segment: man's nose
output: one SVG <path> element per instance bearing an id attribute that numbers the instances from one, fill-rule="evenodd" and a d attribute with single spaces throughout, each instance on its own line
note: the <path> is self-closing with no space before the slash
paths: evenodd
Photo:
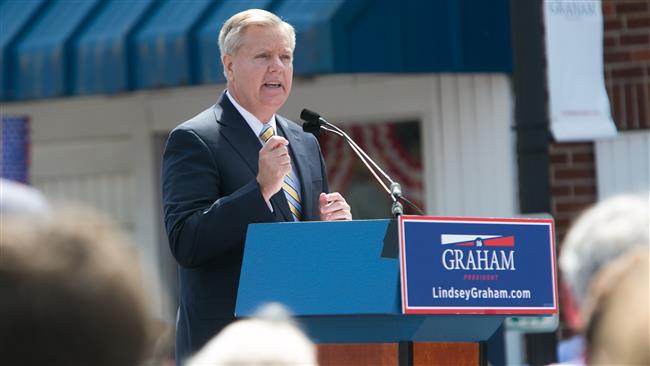
<path id="1" fill-rule="evenodd" d="M 279 56 L 277 57 L 273 57 L 271 58 L 268 66 L 270 72 L 271 71 L 280 71 L 284 66 L 284 65 L 280 57 Z"/>

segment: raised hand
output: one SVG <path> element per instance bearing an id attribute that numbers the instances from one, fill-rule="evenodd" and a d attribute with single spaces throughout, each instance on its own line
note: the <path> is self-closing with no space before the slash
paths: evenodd
<path id="1" fill-rule="evenodd" d="M 280 136 L 272 136 L 263 146 L 259 153 L 257 182 L 259 184 L 262 195 L 268 203 L 270 198 L 282 188 L 284 176 L 291 172 L 291 165 L 290 156 L 288 150 L 288 141 L 284 138 Z"/>

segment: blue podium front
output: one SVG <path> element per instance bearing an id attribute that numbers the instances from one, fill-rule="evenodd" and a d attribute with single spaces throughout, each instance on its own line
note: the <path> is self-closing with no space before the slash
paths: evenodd
<path id="1" fill-rule="evenodd" d="M 477 342 L 487 340 L 504 320 L 505 315 L 403 315 L 401 309 L 397 223 L 392 220 L 359 220 L 340 222 L 311 222 L 252 224 L 248 228 L 236 307 L 236 317 L 252 316 L 259 306 L 268 302 L 279 302 L 289 307 L 308 334 L 316 343 L 373 343 L 406 341 L 429 342 Z"/>

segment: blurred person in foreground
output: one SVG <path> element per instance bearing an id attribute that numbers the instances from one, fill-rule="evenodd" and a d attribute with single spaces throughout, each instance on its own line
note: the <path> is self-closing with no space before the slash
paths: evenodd
<path id="1" fill-rule="evenodd" d="M 152 320 L 150 329 L 151 351 L 145 361 L 141 363 L 141 366 L 175 366 L 175 331 L 173 325 L 169 325 L 166 321 L 155 318 Z"/>
<path id="2" fill-rule="evenodd" d="M 588 365 L 650 365 L 650 283 L 649 279 L 650 267 L 650 251 L 646 248 L 635 248 L 600 270 L 593 281 L 583 311 L 587 323 L 585 332 L 586 342 L 586 359 Z"/>
<path id="3" fill-rule="evenodd" d="M 569 326 L 579 333 L 576 337 L 559 344 L 560 362 L 575 364 L 584 363 L 584 339 L 582 334 L 584 321 L 580 316 L 593 277 L 602 267 L 634 248 L 643 247 L 647 249 L 650 245 L 650 196 L 646 192 L 614 196 L 596 204 L 583 212 L 569 230 L 562 245 L 559 262 L 564 284 L 569 288 L 568 297 L 564 302 L 565 313 L 578 315 L 569 319 Z M 571 349 L 562 348 L 567 344 L 572 345 Z"/>
<path id="4" fill-rule="evenodd" d="M 317 359 L 315 346 L 301 330 L 293 323 L 287 310 L 280 304 L 273 303 L 263 306 L 253 318 L 241 320 L 231 324 L 222 330 L 218 335 L 208 342 L 206 346 L 188 361 L 188 366 L 220 365 L 225 366 L 266 365 L 270 366 L 293 365 L 299 365 L 304 366 L 317 365 Z"/>
<path id="5" fill-rule="evenodd" d="M 2 235 L 0 235 L 0 346 L 2 363 L 9 365 L 86 365 L 125 366 L 138 365 L 146 352 L 148 320 L 139 268 L 133 250 L 127 246 L 128 242 L 114 226 L 93 212 L 79 209 L 72 211 L 56 211 L 56 216 L 42 222 L 23 217 L 3 217 Z"/>
<path id="6" fill-rule="evenodd" d="M 234 15 L 224 23 L 219 35 L 219 45 L 227 86 L 215 105 L 175 128 L 169 135 L 162 162 L 162 188 L 165 224 L 171 250 L 179 265 L 179 308 L 177 316 L 176 347 L 178 363 L 200 348 L 221 329 L 234 320 L 235 301 L 242 261 L 244 239 L 250 223 L 323 220 L 351 220 L 350 207 L 340 193 L 329 193 L 325 165 L 316 138 L 291 121 L 276 114 L 288 98 L 292 84 L 295 37 L 294 27 L 265 10 L 251 9 Z"/>

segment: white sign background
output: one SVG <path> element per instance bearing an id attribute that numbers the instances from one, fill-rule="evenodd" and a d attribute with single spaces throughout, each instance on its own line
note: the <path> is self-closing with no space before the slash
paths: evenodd
<path id="1" fill-rule="evenodd" d="M 544 0 L 544 20 L 545 24 L 549 95 L 550 105 L 551 131 L 557 141 L 585 141 L 616 136 L 617 131 L 611 117 L 610 108 L 604 81 L 603 60 L 603 20 L 600 0 L 578 1 Z"/>

